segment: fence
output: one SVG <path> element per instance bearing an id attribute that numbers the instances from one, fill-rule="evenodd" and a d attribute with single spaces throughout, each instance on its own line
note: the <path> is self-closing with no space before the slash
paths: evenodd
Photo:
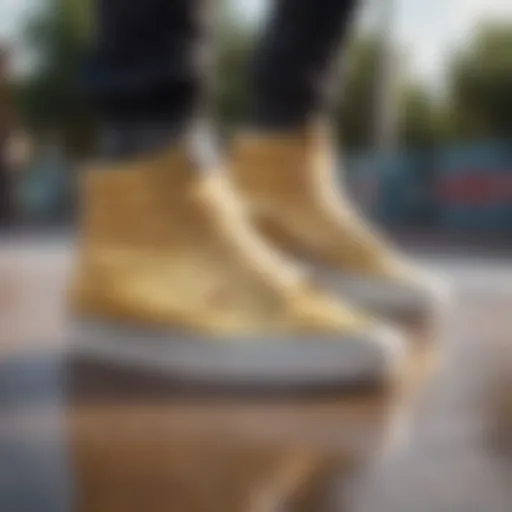
<path id="1" fill-rule="evenodd" d="M 348 160 L 348 181 L 358 200 L 369 213 L 380 221 L 394 226 L 413 227 L 426 227 L 446 230 L 512 232 L 512 143 L 486 142 L 427 151 L 403 152 L 383 157 L 360 155 Z"/>
<path id="2" fill-rule="evenodd" d="M 488 142 L 426 151 L 411 151 L 391 154 L 384 157 L 367 154 L 350 156 L 345 163 L 348 171 L 344 176 L 358 201 L 369 214 L 385 224 L 408 228 L 423 228 L 462 231 L 512 232 L 512 143 Z M 69 218 L 75 203 L 72 182 L 73 172 L 69 163 L 53 158 L 41 158 L 33 169 L 28 170 L 19 184 L 19 200 L 27 217 L 45 222 Z"/>

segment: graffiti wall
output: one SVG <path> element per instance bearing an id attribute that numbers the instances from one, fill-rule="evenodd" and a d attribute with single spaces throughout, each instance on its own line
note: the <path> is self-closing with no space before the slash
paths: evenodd
<path id="1" fill-rule="evenodd" d="M 355 197 L 367 213 L 382 222 L 405 227 L 427 227 L 440 229 L 502 231 L 512 233 L 512 144 L 492 142 L 467 145 L 427 151 L 403 152 L 381 157 L 365 155 L 354 157 L 347 161 L 347 179 Z"/>

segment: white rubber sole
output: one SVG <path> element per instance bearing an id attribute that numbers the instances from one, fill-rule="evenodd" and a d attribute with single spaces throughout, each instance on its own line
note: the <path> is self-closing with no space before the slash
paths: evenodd
<path id="1" fill-rule="evenodd" d="M 402 363 L 405 356 L 405 344 L 399 333 L 386 327 L 379 328 L 365 336 L 355 337 L 335 337 L 297 338 L 277 336 L 236 340 L 195 336 L 191 334 L 147 331 L 119 325 L 93 322 L 80 322 L 74 324 L 71 348 L 73 355 L 106 363 L 163 373 L 173 378 L 187 382 L 208 384 L 277 387 L 368 386 L 384 384 L 395 374 L 397 366 Z"/>
<path id="2" fill-rule="evenodd" d="M 398 324 L 413 327 L 422 327 L 431 323 L 444 315 L 445 310 L 449 308 L 450 302 L 450 294 L 447 286 L 442 283 L 436 283 L 425 289 L 416 289 L 400 286 L 392 282 L 349 275 L 334 271 L 318 271 L 317 276 L 319 283 L 328 288 L 334 293 L 341 293 L 344 299 L 378 317 L 386 319 Z"/>

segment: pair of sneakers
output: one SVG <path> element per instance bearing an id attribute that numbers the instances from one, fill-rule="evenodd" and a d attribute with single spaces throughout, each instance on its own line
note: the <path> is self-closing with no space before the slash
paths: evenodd
<path id="1" fill-rule="evenodd" d="M 318 129 L 312 128 L 286 134 L 249 134 L 238 138 L 225 169 L 202 169 L 183 143 L 146 158 L 88 170 L 83 181 L 83 213 L 77 261 L 71 288 L 72 311 L 80 326 L 74 343 L 77 350 L 106 359 L 162 370 L 179 379 L 195 382 L 301 388 L 329 386 L 380 385 L 390 382 L 402 367 L 407 353 L 407 337 L 399 326 L 429 324 L 446 298 L 434 281 L 405 262 L 361 220 L 334 185 L 331 174 L 334 168 L 330 140 Z"/>

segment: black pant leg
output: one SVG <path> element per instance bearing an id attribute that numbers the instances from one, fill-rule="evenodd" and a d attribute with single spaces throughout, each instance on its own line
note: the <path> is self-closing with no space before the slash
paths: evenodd
<path id="1" fill-rule="evenodd" d="M 304 124 L 310 116 L 317 114 L 326 106 L 329 95 L 330 79 L 333 74 L 333 66 L 338 51 L 350 24 L 358 0 L 276 0 L 267 26 L 263 33 L 255 54 L 251 73 L 252 99 L 249 116 L 252 123 L 263 128 L 287 128 Z"/>
<path id="2" fill-rule="evenodd" d="M 83 84 L 105 122 L 116 125 L 126 123 L 170 124 L 183 122 L 193 114 L 199 100 L 204 70 L 200 59 L 205 31 L 204 18 L 202 14 L 203 0 L 95 0 L 96 35 L 93 47 L 84 69 Z"/>

